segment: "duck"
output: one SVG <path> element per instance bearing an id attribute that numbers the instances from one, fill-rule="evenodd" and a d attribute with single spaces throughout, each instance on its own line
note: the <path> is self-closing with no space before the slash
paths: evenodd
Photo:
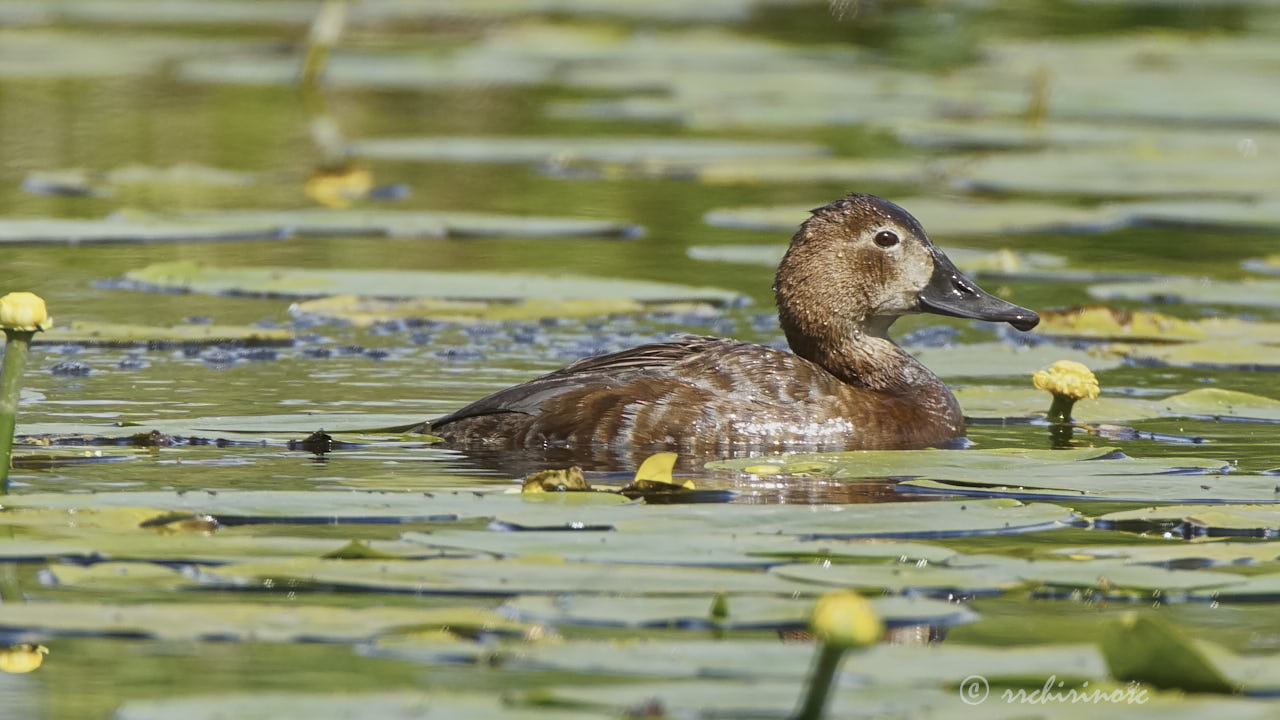
<path id="1" fill-rule="evenodd" d="M 1035 327 L 1040 317 L 1033 311 L 988 294 L 958 270 L 908 211 L 880 197 L 855 193 L 813 210 L 792 238 L 777 271 L 774 289 L 779 322 L 791 351 L 725 338 L 689 335 L 578 361 L 564 368 L 484 397 L 423 426 L 453 448 L 557 449 L 641 452 L 674 451 L 684 455 L 725 457 L 776 451 L 913 449 L 948 444 L 966 433 L 960 405 L 943 381 L 890 338 L 889 329 L 900 316 L 922 313 L 1006 323 L 1023 333 Z"/>

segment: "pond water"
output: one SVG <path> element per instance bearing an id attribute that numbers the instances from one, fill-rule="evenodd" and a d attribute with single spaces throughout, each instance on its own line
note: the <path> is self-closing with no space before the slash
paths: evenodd
<path id="1" fill-rule="evenodd" d="M 48 301 L 57 329 L 38 337 L 25 378 L 14 467 L 0 522 L 0 645 L 41 644 L 49 650 L 37 671 L 0 674 L 4 717 L 660 717 L 786 717 L 798 698 L 814 647 L 799 631 L 818 593 L 850 586 L 875 597 L 894 639 L 849 660 L 837 696 L 838 716 L 996 717 L 1027 710 L 998 700 L 999 689 L 1148 681 L 1151 714 L 1271 717 L 1280 687 L 1280 489 L 1280 329 L 1280 111 L 1274 89 L 1280 15 L 1271 3 L 973 3 L 643 2 L 366 2 L 354 6 L 318 88 L 295 82 L 317 3 L 10 2 L 0 9 L 0 291 L 33 290 Z M 687 332 L 782 344 L 770 292 L 777 255 L 806 211 L 857 190 L 900 201 L 985 289 L 1031 309 L 1063 312 L 1026 337 L 986 324 L 929 315 L 902 318 L 893 333 L 955 389 L 969 419 L 968 440 L 947 450 L 737 459 L 703 468 L 704 458 L 682 458 L 676 472 L 696 489 L 623 504 L 617 495 L 514 495 L 524 474 L 577 463 L 598 488 L 629 483 L 640 458 L 541 452 L 459 453 L 402 429 L 577 359 Z M 1059 357 L 1082 360 L 1096 371 L 1103 397 L 1078 403 L 1072 447 L 1057 448 L 1029 374 Z M 1204 659 L 1188 670 L 1125 670 L 1114 644 Z M 975 672 L 994 686 L 986 706 L 965 702 L 955 688 Z M 323 454 L 298 444 L 322 428 L 339 443 Z M 1062 704 L 1037 707 L 1048 718 L 1101 712 Z M 1150 635 L 1119 622 L 1127 612 L 1162 624 Z M 334 293 L 365 296 L 365 306 L 313 304 Z M 1104 304 L 1088 321 L 1070 310 Z"/>

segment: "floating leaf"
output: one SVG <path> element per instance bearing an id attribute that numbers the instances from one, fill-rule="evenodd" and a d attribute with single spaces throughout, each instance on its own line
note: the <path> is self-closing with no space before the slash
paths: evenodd
<path id="1" fill-rule="evenodd" d="M 825 146 L 799 142 L 768 142 L 650 137 L 601 137 L 447 136 L 442 137 L 392 138 L 365 139 L 352 144 L 352 152 L 366 158 L 408 161 L 517 163 L 550 163 L 562 165 L 578 162 L 606 165 L 641 165 L 647 168 L 667 166 L 692 168 L 726 159 L 784 157 L 798 161 L 827 154 Z"/>
<path id="2" fill-rule="evenodd" d="M 1138 363 L 1187 367 L 1228 368 L 1247 370 L 1280 370 L 1280 349 L 1273 345 L 1263 345 L 1251 340 L 1242 341 L 1220 340 L 1172 345 L 1137 345 L 1119 344 L 1107 346 L 1106 350 Z"/>
<path id="3" fill-rule="evenodd" d="M 1238 689 L 1237 685 L 1226 678 L 1186 635 L 1173 624 L 1149 616 L 1129 615 L 1110 624 L 1110 631 L 1102 635 L 1101 646 L 1112 676 L 1122 681 L 1141 682 L 1165 689 L 1177 689 L 1193 692 L 1233 693 Z"/>
<path id="4" fill-rule="evenodd" d="M 1098 284 L 1089 287 L 1088 292 L 1094 297 L 1110 300 L 1119 299 L 1140 301 L 1271 307 L 1280 307 L 1280 281 L 1248 280 L 1237 282 L 1218 280 L 1170 277 L 1166 279 L 1154 281 Z"/>
<path id="5" fill-rule="evenodd" d="M 1214 388 L 1200 388 L 1161 399 L 1154 399 L 1104 396 L 1093 400 L 1081 400 L 1074 407 L 1072 415 L 1079 422 L 1128 421 L 1159 417 L 1228 418 L 1238 420 L 1280 421 L 1280 401 L 1252 394 Z M 1048 408 L 1044 393 L 1030 388 L 1006 388 L 986 386 L 968 386 L 953 389 L 967 417 L 999 418 L 1042 417 Z"/>
<path id="6" fill-rule="evenodd" d="M 1136 225 L 1219 231 L 1270 232 L 1280 228 L 1280 200 L 1265 199 L 1260 201 L 1231 200 L 1211 201 L 1173 201 L 1125 204 L 1117 208 L 1131 218 L 1131 223 Z"/>
<path id="7" fill-rule="evenodd" d="M 238 267 L 218 267 L 183 261 L 156 264 L 126 273 L 125 280 L 144 287 L 201 292 L 259 296 L 304 298 L 343 294 L 404 298 L 428 297 L 455 300 L 483 300 L 509 302 L 528 300 L 589 300 L 627 298 L 646 303 L 697 300 L 720 304 L 734 301 L 740 296 L 726 290 L 692 287 L 649 281 L 591 278 L 568 275 L 532 275 L 473 272 L 315 270 L 288 268 Z"/>
<path id="8" fill-rule="evenodd" d="M 441 551 L 503 557 L 552 554 L 571 562 L 586 562 L 759 568 L 810 558 L 942 562 L 955 555 L 954 551 L 924 543 L 803 540 L 795 537 L 731 531 L 713 533 L 693 527 L 673 528 L 666 535 L 638 531 L 597 533 L 577 533 L 558 530 L 511 533 L 485 531 L 443 530 L 429 534 L 414 532 L 402 533 L 402 540 Z"/>
<path id="9" fill-rule="evenodd" d="M 1280 503 L 1280 494 L 1276 494 L 1274 478 L 1263 476 L 1188 474 L 1177 472 L 1178 468 L 1171 468 L 1164 474 L 1149 466 L 1151 474 L 1137 474 L 1138 468 L 1113 468 L 1115 475 L 1092 474 L 1075 477 L 1064 476 L 1019 478 L 1015 476 L 977 477 L 944 480 L 929 478 L 906 480 L 898 484 L 898 489 L 905 492 L 931 492 L 989 497 L 1003 497 L 1030 500 L 1101 500 L 1131 502 L 1202 503 Z M 1170 462 L 1182 464 L 1182 458 Z"/>
<path id="10" fill-rule="evenodd" d="M 959 201 L 923 197 L 902 199 L 899 203 L 913 214 L 933 237 L 1003 234 L 1098 232 L 1117 227 L 1121 219 L 1108 209 L 1090 209 L 1049 203 L 1025 201 L 981 202 L 970 199 Z M 811 205 L 727 208 L 711 210 L 704 217 L 704 221 L 715 226 L 756 230 L 793 232 L 810 214 Z M 1063 264 L 1063 260 L 1054 256 L 1034 255 L 1037 265 L 1055 266 Z"/>
<path id="11" fill-rule="evenodd" d="M 177 603 L 124 605 L 52 602 L 15 604 L 6 610 L 4 624 L 7 631 L 19 630 L 43 636 L 113 635 L 130 634 L 165 640 L 199 640 L 275 642 L 291 641 L 360 642 L 382 634 L 413 628 L 446 627 L 519 632 L 524 626 L 502 618 L 487 610 L 473 606 L 418 608 L 377 607 L 351 609 L 338 607 L 298 605 L 264 605 L 245 603 L 201 603 L 189 602 Z M 157 568 L 180 578 L 172 570 Z"/>
<path id="12" fill-rule="evenodd" d="M 1095 305 L 1060 311 L 1044 311 L 1040 313 L 1041 322 L 1036 330 L 1037 334 L 1055 337 L 1167 342 L 1199 340 L 1205 338 L 1206 332 L 1200 323 L 1152 312 L 1124 310 Z"/>
<path id="13" fill-rule="evenodd" d="M 1174 541 L 1165 546 L 1155 545 L 1132 546 L 1128 545 L 1104 545 L 1061 548 L 1053 550 L 1053 554 L 1071 556 L 1077 558 L 1125 558 L 1128 562 L 1154 565 L 1186 567 L 1193 565 L 1217 566 L 1250 565 L 1265 563 L 1280 562 L 1280 542 L 1211 542 L 1189 543 Z"/>
<path id="14" fill-rule="evenodd" d="M 685 628 L 718 627 L 726 629 L 792 628 L 805 626 L 813 604 L 810 598 L 780 598 L 737 596 L 724 602 L 725 611 L 720 618 L 710 612 L 704 598 L 639 598 L 574 595 L 557 597 L 541 596 L 522 596 L 506 601 L 497 612 L 520 621 L 595 627 L 680 627 Z M 959 604 L 919 597 L 888 597 L 872 598 L 871 605 L 889 626 L 917 625 L 948 626 L 972 621 L 977 616 Z M 635 654 L 630 654 L 623 664 L 636 662 Z"/>
<path id="15" fill-rule="evenodd" d="M 710 311 L 710 307 L 702 303 L 644 303 L 628 298 L 570 300 L 538 299 L 509 302 L 462 301 L 425 298 L 390 300 L 354 295 L 339 295 L 294 303 L 289 310 L 295 316 L 339 320 L 360 327 L 407 319 L 428 319 L 453 322 L 495 322 L 552 318 L 583 318 L 646 313 Z"/>
<path id="16" fill-rule="evenodd" d="M 223 720 L 231 716 L 241 720 L 275 720 L 282 717 L 305 717 L 311 720 L 348 720 L 359 717 L 398 718 L 405 720 L 471 720 L 475 718 L 491 718 L 495 720 L 598 720 L 601 715 L 559 706 L 547 708 L 513 705 L 506 699 L 493 694 L 460 694 L 451 690 L 447 692 L 410 692 L 353 693 L 299 692 L 219 693 L 215 695 L 149 700 L 131 700 L 116 710 L 114 715 L 117 720 L 164 720 L 179 717 L 185 720 Z"/>
<path id="17" fill-rule="evenodd" d="M 1013 347 L 1000 343 L 975 343 L 942 348 L 928 348 L 910 351 L 915 357 L 941 377 L 977 377 L 1028 376 L 1033 372 L 1054 362 L 1068 360 L 1082 363 L 1098 372 L 1117 367 L 1122 363 L 1100 352 L 1075 350 L 1045 344 L 1029 347 Z"/>
<path id="18" fill-rule="evenodd" d="M 1271 537 L 1280 535 L 1280 507 L 1273 505 L 1235 505 L 1227 507 L 1219 505 L 1198 505 L 1180 504 L 1109 513 L 1095 519 L 1095 526 L 1106 529 L 1136 529 L 1142 531 L 1153 529 L 1175 529 L 1186 535 L 1237 536 Z M 1272 478 L 1272 502 L 1280 502 L 1280 485 Z"/>
<path id="19" fill-rule="evenodd" d="M 938 184 L 939 179 L 931 166 L 918 160 L 890 158 L 884 159 L 872 159 L 833 157 L 812 157 L 798 161 L 792 158 L 772 158 L 767 156 L 759 158 L 727 159 L 708 162 L 694 169 L 644 167 L 635 172 L 649 176 L 690 178 L 711 186 L 804 183 L 826 183 L 846 185 L 908 185 L 925 186 Z"/>
<path id="20" fill-rule="evenodd" d="M 635 237 L 643 231 L 637 226 L 617 221 L 579 218 L 509 215 L 448 211 L 345 210 L 314 208 L 298 210 L 230 210 L 188 211 L 172 216 L 176 220 L 210 227 L 223 226 L 247 229 L 258 228 L 263 237 L 355 236 L 420 237 L 505 237 L 528 238 L 553 237 Z"/>
<path id="21" fill-rule="evenodd" d="M 163 327 L 77 320 L 67 325 L 60 325 L 38 335 L 33 339 L 38 343 L 67 344 L 94 346 L 159 348 L 173 346 L 189 346 L 235 344 L 258 346 L 285 346 L 293 344 L 294 334 L 287 330 L 240 326 L 194 324 Z"/>

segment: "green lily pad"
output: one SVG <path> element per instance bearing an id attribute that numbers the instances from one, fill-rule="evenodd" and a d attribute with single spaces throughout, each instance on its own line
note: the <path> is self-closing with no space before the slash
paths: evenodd
<path id="1" fill-rule="evenodd" d="M 1105 422 L 1128 421 L 1160 417 L 1191 417 L 1228 418 L 1236 420 L 1280 421 L 1280 401 L 1252 394 L 1214 388 L 1199 388 L 1194 390 L 1159 399 L 1102 396 L 1096 399 L 1084 399 L 1077 402 L 1072 411 L 1073 419 L 1082 422 Z M 1049 397 L 1044 391 L 1032 388 L 1006 388 L 986 386 L 968 386 L 953 389 L 967 417 L 992 418 L 1040 417 L 1047 413 Z"/>
<path id="2" fill-rule="evenodd" d="M 1280 562 L 1280 542 L 1206 542 L 1186 543 L 1172 540 L 1168 546 L 1152 545 L 1135 546 L 1121 545 L 1086 546 L 1054 549 L 1052 553 L 1056 555 L 1067 555 L 1078 558 L 1123 558 L 1132 563 L 1185 567 L 1193 563 L 1210 566 L 1253 565 L 1264 563 Z"/>
<path id="3" fill-rule="evenodd" d="M 933 166 L 918 160 L 891 158 L 877 158 L 811 157 L 799 161 L 788 157 L 772 158 L 767 156 L 758 158 L 724 159 L 705 163 L 694 169 L 679 168 L 649 167 L 636 169 L 636 173 L 648 176 L 686 178 L 708 185 L 719 186 L 801 183 L 827 183 L 849 185 L 898 185 L 929 186 L 938 185 L 940 180 Z"/>
<path id="4" fill-rule="evenodd" d="M 809 672 L 814 645 L 743 639 L 732 643 L 706 640 L 644 641 L 630 643 L 622 653 L 617 643 L 577 641 L 540 645 L 512 653 L 511 661 L 519 666 L 569 672 L 678 679 L 697 678 L 729 678 L 762 680 L 803 680 Z M 1107 676 L 1102 655 L 1091 645 L 1051 645 L 1014 648 L 992 648 L 946 643 L 933 645 L 879 644 L 848 655 L 837 686 L 864 686 L 935 687 L 956 684 L 976 673 L 994 684 L 1017 684 L 1054 675 L 1065 681 L 1101 680 Z"/>
<path id="5" fill-rule="evenodd" d="M 788 535 L 817 539 L 919 538 L 924 539 L 1033 532 L 1060 528 L 1080 522 L 1078 516 L 1066 508 L 1049 504 L 1026 505 L 1014 500 L 972 501 L 949 503 L 881 503 L 873 505 L 758 506 L 736 504 L 596 507 L 587 512 L 570 507 L 511 510 L 497 513 L 496 520 L 502 526 L 523 530 L 545 529 L 610 528 L 622 533 L 703 533 L 728 529 L 750 528 L 753 534 Z"/>
<path id="6" fill-rule="evenodd" d="M 219 240 L 254 240 L 338 235 L 411 238 L 486 237 L 542 238 L 547 237 L 600 237 L 631 238 L 641 234 L 642 228 L 619 221 L 438 211 L 347 210 L 317 208 L 300 210 L 239 210 L 193 211 L 161 215 L 134 211 L 119 213 L 102 220 L 35 218 L 0 218 L 0 244 L 71 244 L 214 241 Z"/>
<path id="7" fill-rule="evenodd" d="M 280 562 L 240 563 L 209 568 L 198 581 L 203 585 L 234 587 L 259 584 L 264 581 L 388 592 L 410 592 L 422 594 L 463 594 L 497 596 L 579 593 L 635 594 L 658 596 L 703 596 L 708 603 L 717 593 L 783 595 L 804 594 L 806 589 L 767 574 L 725 569 L 564 562 L 556 557 L 535 559 L 481 560 L 477 558 L 419 561 L 350 561 L 315 559 L 293 559 Z"/>
<path id="8" fill-rule="evenodd" d="M 561 531 L 529 531 L 514 533 L 451 530 L 430 533 L 404 532 L 402 540 L 436 549 L 500 557 L 553 554 L 573 562 L 597 562 L 761 568 L 803 557 L 941 562 L 956 554 L 946 548 L 919 543 L 811 541 L 793 537 L 747 533 L 686 533 L 659 535 L 640 533 L 568 533 Z"/>
<path id="9" fill-rule="evenodd" d="M 40 602 L 12 604 L 0 622 L 6 630 L 30 633 L 36 636 L 136 635 L 165 640 L 199 640 L 275 642 L 295 641 L 360 642 L 385 634 L 412 629 L 451 628 L 520 632 L 524 626 L 505 619 L 485 609 L 472 606 L 421 608 L 375 607 L 355 608 L 297 605 L 262 605 L 246 603 L 185 603 L 122 605 L 91 603 Z M 172 570 L 157 568 L 173 575 Z"/>
<path id="10" fill-rule="evenodd" d="M 131 165 L 103 172 L 94 172 L 82 169 L 69 169 L 31 172 L 24 178 L 23 187 L 29 192 L 40 194 L 102 197 L 114 196 L 118 191 L 128 192 L 144 189 L 147 193 L 178 194 L 197 188 L 206 193 L 221 188 L 245 188 L 256 184 L 260 178 L 257 174 L 186 163 L 181 163 L 165 168 L 160 168 L 142 165 Z"/>
<path id="11" fill-rule="evenodd" d="M 1247 370 L 1280 370 L 1280 346 L 1259 344 L 1253 339 L 1242 341 L 1229 340 L 1168 345 L 1111 345 L 1105 349 L 1134 361 L 1145 364 L 1187 367 L 1228 368 Z"/>
<path id="12" fill-rule="evenodd" d="M 827 154 L 825 146 L 798 142 L 766 142 L 648 137 L 579 137 L 449 136 L 444 137 L 394 138 L 366 139 L 352 143 L 351 151 L 359 156 L 376 159 L 431 162 L 512 163 L 549 163 L 559 165 L 582 163 L 605 165 L 641 165 L 647 168 L 666 167 L 694 168 L 714 162 L 737 158 L 785 157 L 798 161 Z"/>
<path id="13" fill-rule="evenodd" d="M 260 228 L 263 237 L 353 236 L 422 237 L 503 237 L 526 238 L 555 237 L 635 237 L 643 231 L 637 226 L 618 221 L 581 218 L 509 215 L 446 211 L 346 210 L 322 208 L 297 210 L 232 210 L 188 211 L 172 216 L 177 220 L 205 226 L 224 226 L 240 228 Z"/>
<path id="14" fill-rule="evenodd" d="M 1028 273 L 1037 278 L 1051 273 L 1064 262 L 1061 257 L 1040 253 L 1018 254 L 1003 250 L 993 252 L 960 248 L 948 248 L 945 253 L 963 271 L 977 276 L 1016 278 Z M 704 245 L 688 247 L 687 253 L 690 258 L 697 260 L 759 265 L 774 267 L 778 265 L 786 251 L 786 245 Z M 1078 271 L 1063 271 L 1070 274 Z"/>
<path id="15" fill-rule="evenodd" d="M 934 492 L 982 497 L 1005 497 L 1029 500 L 1104 500 L 1122 502 L 1223 503 L 1235 504 L 1280 502 L 1274 478 L 1266 476 L 1183 474 L 1174 473 L 1126 474 L 1118 467 L 1116 475 L 1097 475 L 1020 478 L 1016 476 L 976 477 L 957 479 L 920 478 L 902 481 L 897 488 L 905 492 Z"/>
<path id="16" fill-rule="evenodd" d="M 116 720 L 162 720 L 180 717 L 186 720 L 222 720 L 230 716 L 242 720 L 273 720 L 287 716 L 305 717 L 311 720 L 348 720 L 359 717 L 396 718 L 404 720 L 473 720 L 478 717 L 496 720 L 540 720 L 604 718 L 600 713 L 560 707 L 543 708 L 514 706 L 497 695 L 469 695 L 449 693 L 402 692 L 328 694 L 323 692 L 309 693 L 220 693 L 215 695 L 156 700 L 131 700 L 114 712 Z"/>
<path id="17" fill-rule="evenodd" d="M 1262 195 L 1261 188 L 1274 187 L 1280 176 L 1276 163 L 1243 156 L 1235 147 L 1152 150 L 1139 145 L 1131 149 L 1100 149 L 1052 150 L 1038 153 L 989 155 L 963 167 L 953 181 L 960 187 L 974 191 L 1080 196 L 1104 199 L 1166 197 L 1255 199 Z"/>
<path id="18" fill-rule="evenodd" d="M 547 81 L 553 69 L 549 62 L 525 57 L 522 62 L 502 64 L 489 57 L 460 53 L 444 58 L 437 53 L 385 52 L 381 53 L 338 49 L 326 62 L 323 80 L 325 84 L 340 87 L 403 89 L 409 90 L 485 86 L 524 86 Z M 175 73 L 182 81 L 242 85 L 291 85 L 297 82 L 299 63 L 297 58 L 273 52 L 190 59 L 180 64 Z"/>
<path id="19" fill-rule="evenodd" d="M 1198 692 L 1233 693 L 1238 689 L 1236 684 L 1228 680 L 1188 637 L 1174 625 L 1148 616 L 1130 615 L 1111 623 L 1111 631 L 1103 634 L 1101 646 L 1112 676 L 1120 680 L 1146 683 L 1161 688 Z"/>
<path id="20" fill-rule="evenodd" d="M 293 414 L 138 420 L 121 423 L 24 423 L 18 426 L 16 436 L 22 438 L 47 437 L 118 440 L 147 434 L 153 431 L 169 436 L 187 438 L 194 437 L 226 439 L 244 442 L 253 441 L 284 442 L 283 435 L 297 436 L 323 430 L 329 433 L 360 434 L 404 431 L 421 424 L 421 415 L 366 413 L 297 413 Z M 414 443 L 426 443 L 438 441 L 433 435 L 414 435 Z"/>
<path id="21" fill-rule="evenodd" d="M 1109 300 L 1121 299 L 1154 302 L 1169 302 L 1260 307 L 1280 307 L 1280 281 L 1258 280 L 1246 280 L 1238 282 L 1204 279 L 1171 277 L 1160 280 L 1139 282 L 1107 283 L 1090 286 L 1087 291 L 1094 297 Z"/>
<path id="22" fill-rule="evenodd" d="M 1046 416 L 1052 396 L 1044 391 L 1029 387 L 1017 388 L 973 385 L 952 388 L 953 393 L 959 402 L 966 418 L 1041 418 Z M 1077 402 L 1072 411 L 1072 419 L 1087 423 L 1129 421 L 1163 416 L 1157 401 L 1145 399 L 1102 395 L 1095 399 L 1083 399 Z"/>
<path id="23" fill-rule="evenodd" d="M 715 627 L 726 629 L 792 628 L 806 626 L 813 602 L 806 598 L 781 598 L 737 596 L 727 600 L 728 614 L 722 618 L 711 618 L 709 603 L 703 598 L 638 598 L 577 595 L 556 597 L 539 595 L 517 597 L 504 602 L 498 611 L 503 616 L 527 622 L 596 627 L 680 627 L 684 628 Z M 890 626 L 915 625 L 948 626 L 972 621 L 977 616 L 965 607 L 950 602 L 919 597 L 886 596 L 870 599 L 877 614 Z M 628 653 L 627 663 L 634 661 L 634 654 Z"/>
<path id="24" fill-rule="evenodd" d="M 1120 218 L 1108 209 L 1091 209 L 1031 201 L 981 202 L 973 200 L 957 201 L 929 198 L 906 198 L 899 203 L 917 217 L 932 237 L 1005 234 L 1097 232 L 1119 226 Z M 810 205 L 728 208 L 711 210 L 704 217 L 704 221 L 713 226 L 744 229 L 793 232 L 810 214 Z M 1058 266 L 1065 263 L 1060 257 L 1035 255 L 1038 265 Z"/>
<path id="25" fill-rule="evenodd" d="M 992 377 L 1019 376 L 1028 377 L 1034 372 L 1060 360 L 1070 360 L 1082 363 L 1097 373 L 1120 366 L 1121 362 L 1114 358 L 1097 352 L 1083 351 L 1044 344 L 1031 347 L 1014 347 L 1001 343 L 975 343 L 942 348 L 929 348 L 911 351 L 914 356 L 938 375 L 945 378 L 966 377 Z"/>
<path id="26" fill-rule="evenodd" d="M 4 52 L 0 54 L 0 77 L 18 79 L 81 78 L 108 78 L 133 76 L 159 72 L 169 63 L 187 58 L 214 55 L 246 49 L 248 42 L 202 37 L 135 34 L 106 36 L 98 34 L 18 27 L 3 31 Z"/>
<path id="27" fill-rule="evenodd" d="M 285 346 L 293 344 L 294 334 L 288 330 L 260 328 L 249 326 L 205 325 L 182 325 L 162 327 L 76 320 L 67 325 L 56 325 L 50 330 L 37 334 L 33 340 L 37 344 L 43 343 L 117 347 L 146 347 L 195 346 L 217 344 L 238 344 L 258 346 Z"/>
<path id="28" fill-rule="evenodd" d="M 475 272 L 311 270 L 294 268 L 218 267 L 183 261 L 155 264 L 126 273 L 125 280 L 143 287 L 200 292 L 257 296 L 303 298 L 349 294 L 385 298 L 411 298 L 424 297 L 456 300 L 510 302 L 529 300 L 591 300 L 625 298 L 647 303 L 693 300 L 721 304 L 735 301 L 739 296 L 733 292 L 712 288 L 700 288 L 650 281 L 592 278 L 568 275 L 533 275 Z"/>
<path id="29" fill-rule="evenodd" d="M 296 316 L 312 317 L 343 321 L 361 327 L 403 319 L 429 319 L 452 322 L 494 322 L 551 318 L 582 318 L 645 313 L 708 311 L 710 306 L 700 303 L 644 303 L 627 298 L 578 300 L 537 299 L 514 302 L 493 303 L 421 298 L 401 300 L 387 300 L 354 295 L 340 295 L 299 302 L 291 305 L 290 312 Z"/>
<path id="30" fill-rule="evenodd" d="M 825 589 L 836 587 L 853 589 L 865 592 L 914 593 L 969 595 L 989 595 L 1000 594 L 1022 585 L 1023 581 L 1016 569 L 1017 561 L 982 566 L 957 568 L 936 566 L 917 567 L 913 566 L 849 564 L 801 564 L 773 567 L 769 572 L 781 578 L 802 583 L 810 583 Z"/>
<path id="31" fill-rule="evenodd" d="M 1280 228 L 1280 200 L 1262 199 L 1257 201 L 1235 200 L 1205 201 L 1198 202 L 1192 201 L 1133 203 L 1117 206 L 1117 210 L 1121 211 L 1131 218 L 1131 223 L 1138 225 L 1217 231 L 1270 232 Z"/>
<path id="32" fill-rule="evenodd" d="M 1094 519 L 1095 526 L 1106 529 L 1180 528 L 1183 533 L 1195 535 L 1272 537 L 1280 535 L 1280 509 L 1274 505 L 1238 505 L 1234 506 L 1178 504 L 1109 513 Z M 1271 478 L 1274 501 L 1280 503 L 1280 483 Z"/>

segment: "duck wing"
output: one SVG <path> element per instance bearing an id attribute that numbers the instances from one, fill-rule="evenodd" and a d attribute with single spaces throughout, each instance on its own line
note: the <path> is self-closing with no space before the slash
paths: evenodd
<path id="1" fill-rule="evenodd" d="M 675 365 L 704 353 L 730 348 L 745 344 L 739 341 L 712 337 L 687 335 L 673 341 L 643 345 L 614 353 L 582 359 L 564 368 L 487 396 L 430 423 L 433 430 L 465 418 L 503 413 L 538 414 L 547 401 L 569 392 L 591 386 L 601 388 L 619 387 L 644 376 L 667 376 Z"/>

